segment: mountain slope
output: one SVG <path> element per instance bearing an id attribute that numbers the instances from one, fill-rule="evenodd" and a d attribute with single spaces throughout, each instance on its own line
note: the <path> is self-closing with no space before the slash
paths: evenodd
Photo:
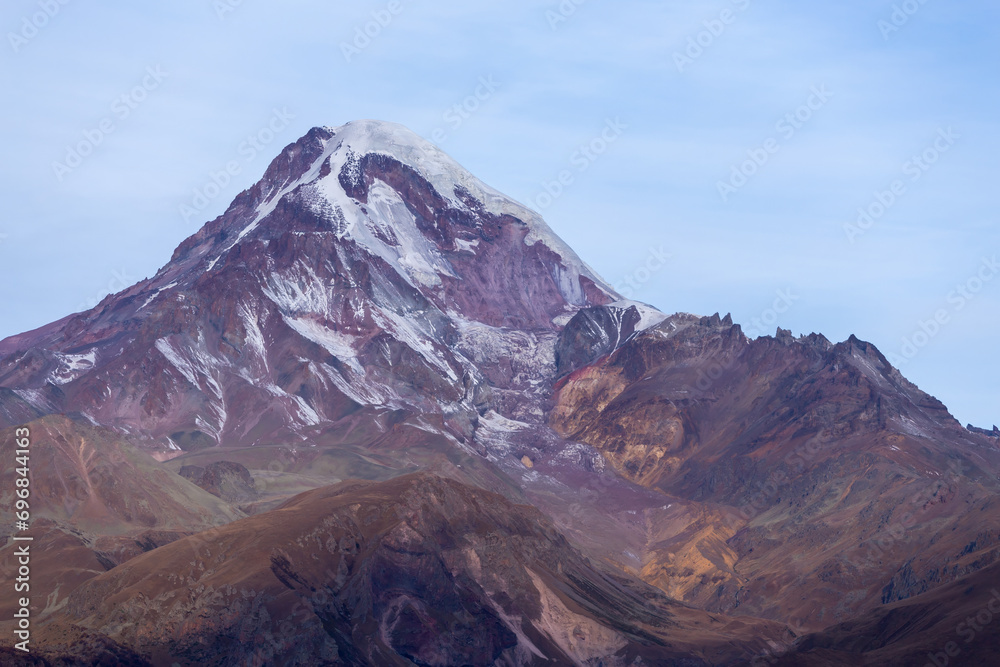
<path id="1" fill-rule="evenodd" d="M 707 608 L 783 619 L 801 627 L 817 629 L 888 601 L 904 599 L 996 561 L 1000 555 L 1000 522 L 994 509 L 1000 492 L 1000 451 L 995 440 L 962 429 L 941 403 L 905 380 L 873 346 L 855 338 L 835 346 L 820 335 L 793 339 L 788 331 L 750 341 L 731 320 L 677 315 L 631 339 L 610 356 L 563 379 L 551 420 L 560 435 L 594 445 L 626 478 L 674 497 L 725 508 L 720 517 L 703 526 L 693 523 L 674 534 L 654 534 L 643 564 L 643 577 L 679 597 Z"/>
<path id="2" fill-rule="evenodd" d="M 65 605 L 69 595 L 82 583 L 131 558 L 188 535 L 244 517 L 243 513 L 175 474 L 115 433 L 61 416 L 49 416 L 26 425 L 31 433 L 30 468 L 31 564 L 38 575 L 30 581 L 33 618 L 42 619 Z M 17 550 L 24 543 L 8 541 L 13 520 L 3 522 L 3 544 L 0 548 L 0 571 L 5 581 L 13 581 L 19 568 Z M 0 507 L 14 508 L 17 473 L 13 456 L 0 467 Z M 7 624 L 18 607 L 15 595 L 5 595 L 0 602 L 0 614 Z M 2 442 L 14 442 L 12 429 L 0 432 Z"/>
<path id="3" fill-rule="evenodd" d="M 779 624 L 739 622 L 683 607 L 647 588 L 596 567 L 578 554 L 536 509 L 511 504 L 501 497 L 424 473 L 380 483 L 350 482 L 301 494 L 276 510 L 166 545 L 92 580 L 75 592 L 66 608 L 42 631 L 46 637 L 75 636 L 82 630 L 108 639 L 158 663 L 235 665 L 239 664 L 424 665 L 469 664 L 542 665 L 723 664 L 787 642 L 787 636 Z"/>
<path id="4" fill-rule="evenodd" d="M 980 571 L 905 601 L 892 603 L 858 618 L 799 639 L 794 649 L 779 657 L 769 658 L 769 664 L 777 666 L 819 666 L 836 665 L 874 667 L 891 664 L 906 665 L 974 665 L 1000 665 L 1000 624 L 996 621 L 1000 610 L 1000 588 L 997 584 L 1000 567 L 993 565 Z"/>
<path id="5" fill-rule="evenodd" d="M 621 299 L 529 210 L 483 184 L 432 145 L 397 125 L 364 120 L 337 128 L 316 128 L 281 152 L 258 182 L 180 246 L 158 274 L 106 299 L 95 308 L 0 342 L 0 427 L 37 420 L 40 508 L 33 526 L 53 577 L 33 607 L 38 618 L 51 619 L 43 641 L 58 659 L 92 661 L 98 653 L 132 662 L 263 656 L 276 645 L 256 645 L 246 637 L 280 633 L 295 597 L 330 589 L 350 604 L 314 613 L 300 651 L 342 661 L 447 664 L 447 656 L 525 665 L 545 654 L 560 664 L 616 664 L 643 656 L 678 664 L 729 661 L 765 648 L 745 633 L 764 627 L 770 651 L 787 648 L 761 616 L 809 633 L 936 589 L 990 566 L 1000 557 L 1000 457 L 996 432 L 960 428 L 942 404 L 904 379 L 874 347 L 855 338 L 836 345 L 819 335 L 747 338 L 729 317 L 666 316 L 649 306 Z M 318 536 L 369 545 L 347 574 L 313 569 L 331 549 L 309 541 Z M 118 615 L 108 596 L 128 603 L 138 624 Z M 233 558 L 232 566 L 198 557 L 199 549 Z M 374 591 L 387 580 L 403 592 L 389 599 Z M 709 611 L 708 615 L 669 601 L 639 578 L 673 598 Z M 498 588 L 497 576 L 517 583 L 517 596 Z M 280 534 L 287 549 L 276 555 L 271 538 Z M 255 516 L 208 531 L 245 513 Z"/>
<path id="6" fill-rule="evenodd" d="M 92 310 L 0 343 L 0 385 L 11 391 L 0 395 L 0 417 L 13 423 L 26 413 L 79 412 L 99 425 L 146 434 L 163 455 L 215 445 L 246 445 L 278 440 L 316 438 L 330 425 L 361 411 L 374 419 L 388 408 L 445 414 L 465 423 L 494 403 L 514 410 L 518 392 L 534 392 L 553 356 L 556 332 L 582 307 L 609 303 L 619 298 L 531 211 L 485 186 L 436 148 L 398 125 L 364 121 L 337 128 L 315 128 L 275 159 L 259 183 L 237 197 L 227 212 L 184 242 L 159 274 L 107 299 Z"/>

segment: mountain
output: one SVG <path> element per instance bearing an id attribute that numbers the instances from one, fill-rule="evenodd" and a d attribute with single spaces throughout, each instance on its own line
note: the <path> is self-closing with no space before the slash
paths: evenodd
<path id="1" fill-rule="evenodd" d="M 1000 567 L 993 565 L 972 574 L 905 601 L 892 603 L 856 619 L 801 638 L 793 649 L 785 653 L 777 652 L 767 658 L 772 665 L 791 667 L 836 665 L 874 667 L 881 665 L 1000 665 L 1000 625 L 996 621 L 1000 608 L 1000 589 L 997 585 Z"/>
<path id="2" fill-rule="evenodd" d="M 612 354 L 560 381 L 552 426 L 564 437 L 594 445 L 625 478 L 671 495 L 725 509 L 725 516 L 697 529 L 657 535 L 644 563 L 642 576 L 677 598 L 705 608 L 785 620 L 800 628 L 817 629 L 893 601 L 905 599 L 997 561 L 1000 533 L 997 499 L 1000 494 L 1000 449 L 996 440 L 962 428 L 941 403 L 909 382 L 871 345 L 854 338 L 836 345 L 817 334 L 794 339 L 788 331 L 750 341 L 729 318 L 675 315 L 629 340 Z"/>
<path id="3" fill-rule="evenodd" d="M 32 520 L 33 567 L 45 575 L 36 577 L 31 584 L 37 615 L 52 613 L 65 605 L 71 593 L 82 583 L 138 555 L 197 532 L 234 521 L 246 515 L 163 467 L 159 463 L 118 434 L 60 416 L 49 416 L 31 423 L 32 441 L 30 452 L 31 487 L 29 501 Z M 1 533 L 5 544 L 0 549 L 0 568 L 6 580 L 15 578 L 16 550 L 24 544 L 7 540 L 13 520 L 4 523 Z M 17 475 L 13 465 L 5 464 L 0 473 L 0 502 L 4 508 L 14 508 Z M 0 600 L 0 613 L 4 619 L 12 618 L 18 602 L 13 594 Z M 13 428 L 0 432 L 3 442 L 14 442 Z"/>
<path id="4" fill-rule="evenodd" d="M 906 380 L 873 346 L 855 337 L 836 345 L 820 335 L 747 337 L 729 316 L 668 315 L 618 295 L 530 210 L 485 185 L 435 147 L 397 124 L 363 121 L 312 130 L 276 156 L 261 180 L 181 245 L 158 274 L 48 326 L 0 341 L 0 429 L 29 424 L 35 436 L 33 532 L 52 574 L 31 601 L 43 660 L 147 664 L 233 664 L 322 657 L 329 664 L 731 664 L 779 654 L 790 660 L 871 635 L 881 612 L 927 596 L 957 597 L 959 583 L 995 565 L 1000 555 L 1000 440 L 993 431 L 960 427 L 941 403 Z M 0 572 L 13 573 L 10 545 L 0 549 Z M 9 482 L 14 470 L 4 461 L 0 476 Z"/>
<path id="5" fill-rule="evenodd" d="M 346 665 L 485 664 L 673 664 L 704 665 L 762 650 L 785 634 L 781 625 L 727 620 L 673 602 L 654 589 L 627 580 L 579 555 L 535 508 L 513 505 L 502 497 L 428 474 L 415 474 L 384 482 L 348 482 L 302 494 L 278 509 L 166 545 L 89 581 L 45 630 L 46 637 L 85 630 L 111 634 L 130 651 L 162 663 L 236 665 L 342 664 Z M 65 651 L 87 661 L 86 646 L 61 646 L 54 642 L 56 657 Z"/>
<path id="6" fill-rule="evenodd" d="M 226 212 L 183 243 L 159 274 L 101 302 L 96 308 L 0 343 L 0 385 L 9 390 L 0 413 L 9 425 L 35 414 L 78 412 L 97 424 L 146 435 L 160 456 L 217 445 L 234 446 L 321 438 L 334 424 L 361 414 L 374 423 L 395 409 L 444 415 L 463 434 L 477 411 L 494 404 L 516 411 L 521 394 L 538 394 L 558 330 L 581 308 L 621 300 L 534 213 L 484 185 L 436 148 L 398 125 L 360 121 L 340 128 L 316 128 L 280 153 L 257 185 L 239 195 Z"/>

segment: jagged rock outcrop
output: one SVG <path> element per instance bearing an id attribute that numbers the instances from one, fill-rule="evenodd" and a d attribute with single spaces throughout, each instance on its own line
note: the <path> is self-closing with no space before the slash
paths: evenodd
<path id="1" fill-rule="evenodd" d="M 561 436 L 594 445 L 619 472 L 631 480 L 672 497 L 709 505 L 716 512 L 689 519 L 670 532 L 654 528 L 641 576 L 679 598 L 712 609 L 787 620 L 799 627 L 817 629 L 888 602 L 909 598 L 1000 559 L 1000 521 L 996 518 L 1000 449 L 962 428 L 939 402 L 904 379 L 873 346 L 854 337 L 836 346 L 818 334 L 797 338 L 779 328 L 776 336 L 749 340 L 738 326 L 723 318 L 676 315 L 634 337 L 609 356 L 563 379 L 550 420 Z"/>

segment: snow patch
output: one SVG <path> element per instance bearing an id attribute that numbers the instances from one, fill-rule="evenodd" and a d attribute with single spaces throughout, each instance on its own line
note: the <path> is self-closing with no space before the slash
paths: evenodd
<path id="1" fill-rule="evenodd" d="M 212 426 L 200 416 L 195 419 L 201 429 L 211 434 L 219 441 L 228 419 L 228 414 L 223 390 L 213 371 L 225 365 L 203 349 L 205 344 L 203 335 L 199 332 L 197 347 L 182 350 L 174 347 L 166 337 L 157 340 L 154 346 L 167 360 L 193 387 L 215 399 L 207 402 L 217 422 L 217 426 Z M 198 377 L 204 378 L 203 383 Z"/>
<path id="2" fill-rule="evenodd" d="M 305 338 L 321 346 L 338 359 L 349 364 L 354 371 L 363 375 L 364 371 L 357 359 L 357 353 L 353 346 L 356 338 L 341 332 L 335 331 L 311 319 L 301 318 L 294 318 L 283 315 L 283 319 L 288 326 Z"/>
<path id="3" fill-rule="evenodd" d="M 176 282 L 173 282 L 165 286 L 156 290 L 143 304 L 138 310 L 141 310 L 145 308 L 163 292 L 169 289 L 176 287 L 180 283 Z"/>
<path id="4" fill-rule="evenodd" d="M 279 307 L 283 315 L 295 316 L 304 313 L 330 317 L 330 291 L 327 286 L 318 276 L 314 270 L 303 261 L 297 261 L 290 272 L 283 274 L 271 274 L 262 289 L 265 296 Z"/>
<path id="5" fill-rule="evenodd" d="M 162 338 L 157 340 L 154 344 L 156 348 L 168 361 L 174 368 L 178 370 L 189 383 L 194 386 L 200 388 L 193 366 L 174 349 L 166 338 Z"/>
<path id="6" fill-rule="evenodd" d="M 457 238 L 454 241 L 456 251 L 470 252 L 475 254 L 475 249 L 480 245 L 480 239 L 475 239 L 471 241 Z"/>
<path id="7" fill-rule="evenodd" d="M 317 411 L 300 396 L 288 393 L 273 383 L 268 383 L 264 388 L 270 393 L 275 396 L 289 400 L 295 408 L 298 413 L 299 420 L 309 426 L 316 426 L 322 423 L 323 420 Z"/>
<path id="8" fill-rule="evenodd" d="M 435 349 L 432 342 L 433 338 L 429 333 L 420 329 L 419 324 L 420 320 L 413 318 L 408 318 L 390 309 L 384 308 L 377 308 L 372 311 L 372 315 L 377 325 L 421 355 L 428 363 L 444 373 L 454 382 L 458 381 L 458 376 L 439 351 Z"/>
<path id="9" fill-rule="evenodd" d="M 877 369 L 869 358 L 860 354 L 856 350 L 852 352 L 850 359 L 854 362 L 853 365 L 860 370 L 864 375 L 878 386 L 882 388 L 886 388 L 890 385 L 881 372 Z"/>
<path id="10" fill-rule="evenodd" d="M 382 259 L 414 287 L 439 287 L 442 283 L 440 275 L 456 277 L 453 269 L 437 247 L 417 226 L 417 221 L 397 192 L 382 181 L 376 180 L 369 189 L 367 206 L 345 195 L 339 180 L 340 170 L 345 162 L 345 156 L 335 155 L 331 157 L 331 173 L 313 185 L 306 197 L 315 212 L 328 218 L 336 216 L 338 236 L 352 240 L 361 248 Z"/>
<path id="11" fill-rule="evenodd" d="M 261 361 L 266 371 L 268 367 L 266 343 L 258 322 L 252 311 L 251 307 L 248 304 L 241 302 L 238 307 L 238 312 L 244 325 L 247 341 L 249 348 L 255 352 L 257 356 Z"/>
<path id="12" fill-rule="evenodd" d="M 438 193 L 456 209 L 469 210 L 456 193 L 457 189 L 464 190 L 482 203 L 486 211 L 497 216 L 509 215 L 527 224 L 529 231 L 524 241 L 528 246 L 541 243 L 561 258 L 563 264 L 556 279 L 567 299 L 572 303 L 581 303 L 582 290 L 579 280 L 580 276 L 586 276 L 611 296 L 615 291 L 587 265 L 583 262 L 569 246 L 555 235 L 539 214 L 485 184 L 436 146 L 401 125 L 371 120 L 362 120 L 326 129 L 336 136 L 328 143 L 342 150 L 333 149 L 331 162 L 332 172 L 327 181 L 338 178 L 341 168 L 350 161 L 370 153 L 385 154 L 414 169 L 433 186 Z M 337 200 L 345 198 L 340 185 L 326 187 L 326 192 Z"/>
<path id="13" fill-rule="evenodd" d="M 485 415 L 481 416 L 479 422 L 482 427 L 489 431 L 507 433 L 517 432 L 532 428 L 530 424 L 508 418 L 500 414 L 493 410 L 489 410 Z"/>
<path id="14" fill-rule="evenodd" d="M 57 385 L 64 385 L 78 378 L 87 372 L 93 369 L 96 364 L 96 357 L 97 353 L 96 349 L 93 349 L 84 354 L 67 354 L 53 353 L 62 365 L 59 369 L 53 372 L 47 380 Z"/>
<path id="15" fill-rule="evenodd" d="M 903 433 L 916 437 L 928 439 L 934 439 L 934 435 L 923 429 L 912 419 L 902 414 L 897 421 Z"/>
<path id="16" fill-rule="evenodd" d="M 635 329 L 637 333 L 658 325 L 668 319 L 667 315 L 647 304 L 627 299 L 624 299 L 608 304 L 609 306 L 627 309 L 634 306 L 638 311 L 640 315 L 640 320 Z"/>

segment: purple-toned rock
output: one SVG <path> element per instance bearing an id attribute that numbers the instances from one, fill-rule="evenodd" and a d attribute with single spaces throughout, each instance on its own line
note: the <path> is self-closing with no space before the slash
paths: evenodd
<path id="1" fill-rule="evenodd" d="M 215 445 L 246 445 L 317 438 L 348 418 L 376 420 L 386 409 L 475 417 L 496 404 L 518 404 L 517 392 L 538 392 L 555 368 L 552 350 L 557 331 L 582 308 L 604 305 L 619 297 L 553 234 L 537 214 L 484 185 L 437 148 L 398 125 L 364 120 L 337 128 L 316 128 L 283 150 L 256 185 L 237 196 L 227 211 L 182 243 L 157 275 L 106 299 L 93 309 L 0 343 L 0 424 L 13 425 L 44 414 L 78 412 L 96 424 L 145 436 L 162 459 Z"/>

